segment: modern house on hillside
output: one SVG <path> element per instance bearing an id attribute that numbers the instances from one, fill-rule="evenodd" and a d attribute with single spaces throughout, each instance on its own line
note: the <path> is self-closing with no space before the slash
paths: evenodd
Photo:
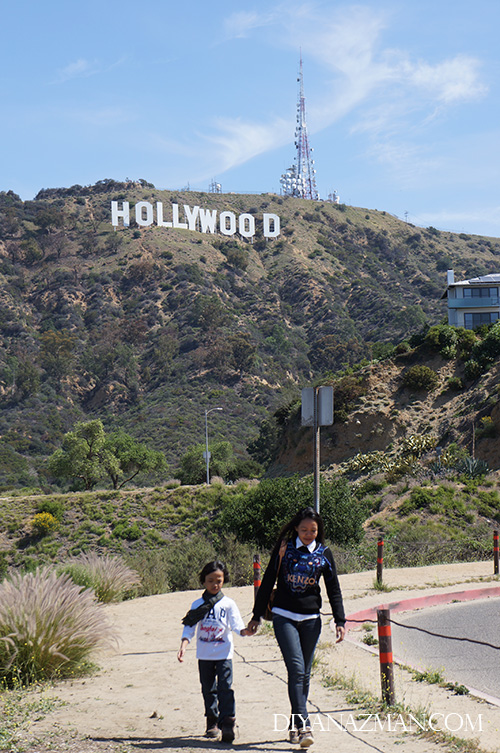
<path id="1" fill-rule="evenodd" d="M 500 282 L 500 274 L 492 274 L 461 281 L 455 281 L 453 269 L 447 271 L 447 289 L 441 298 L 448 298 L 448 323 L 453 326 L 473 329 L 483 324 L 491 324 L 499 319 L 500 311 L 500 300 L 499 296 Z"/>

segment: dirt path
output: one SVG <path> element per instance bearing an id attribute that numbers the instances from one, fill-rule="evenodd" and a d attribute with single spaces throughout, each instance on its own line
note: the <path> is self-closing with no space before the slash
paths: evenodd
<path id="1" fill-rule="evenodd" d="M 44 753 L 49 750 L 79 753 L 170 750 L 175 753 L 203 750 L 208 752 L 230 747 L 203 739 L 204 719 L 194 646 L 189 647 L 183 665 L 175 660 L 181 633 L 181 619 L 193 600 L 193 592 L 178 592 L 126 602 L 106 608 L 120 635 L 119 650 L 99 657 L 100 670 L 95 676 L 61 683 L 43 692 L 44 697 L 61 699 L 65 704 L 39 719 L 32 719 L 26 734 L 31 741 L 29 753 Z M 377 698 L 381 695 L 378 658 L 355 644 L 356 632 L 351 632 L 349 640 L 337 646 L 325 616 L 317 667 L 312 681 L 310 698 L 313 723 L 316 729 L 313 751 L 329 753 L 336 748 L 348 747 L 350 753 L 385 753 L 398 745 L 406 753 L 425 753 L 439 750 L 433 735 L 428 739 L 406 732 L 400 722 L 392 732 L 386 728 L 360 730 L 355 704 L 346 700 L 346 692 L 325 687 L 324 676 L 340 674 Z M 284 666 L 271 629 L 265 629 L 255 638 L 235 637 L 234 678 L 239 736 L 232 747 L 241 751 L 279 751 L 292 749 L 282 728 L 289 711 Z M 347 614 L 396 599 L 463 588 L 464 581 L 472 579 L 467 588 L 491 587 L 491 563 L 385 571 L 385 581 L 395 589 L 389 595 L 373 591 L 373 572 L 341 576 Z M 396 670 L 397 700 L 429 714 L 455 715 L 455 720 L 468 714 L 473 721 L 481 714 L 483 731 L 463 729 L 454 733 L 461 737 L 478 738 L 483 749 L 500 751 L 500 708 L 423 683 L 414 683 L 407 671 Z M 253 599 L 253 587 L 226 589 L 239 606 L 245 620 L 249 618 Z"/>

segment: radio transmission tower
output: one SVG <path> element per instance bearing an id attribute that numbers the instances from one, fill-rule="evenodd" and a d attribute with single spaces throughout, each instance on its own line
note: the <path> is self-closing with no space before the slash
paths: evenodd
<path id="1" fill-rule="evenodd" d="M 299 75 L 297 79 L 298 84 L 297 121 L 295 133 L 295 140 L 296 154 L 294 164 L 282 175 L 280 180 L 283 194 L 307 199 L 318 200 L 319 196 L 316 186 L 314 163 L 312 156 L 313 149 L 309 145 L 307 130 L 303 81 L 302 55 L 300 61 Z"/>

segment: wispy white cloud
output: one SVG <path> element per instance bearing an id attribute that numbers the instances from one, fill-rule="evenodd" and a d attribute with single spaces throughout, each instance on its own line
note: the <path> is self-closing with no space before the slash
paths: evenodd
<path id="1" fill-rule="evenodd" d="M 63 83 L 74 78 L 87 77 L 95 74 L 100 70 L 97 61 L 90 61 L 80 57 L 79 59 L 58 70 L 55 81 L 57 83 Z"/>
<path id="2" fill-rule="evenodd" d="M 479 77 L 480 62 L 476 59 L 465 55 L 459 55 L 433 66 L 429 64 L 421 62 L 409 67 L 409 80 L 421 89 L 425 90 L 429 95 L 446 104 L 450 104 L 462 101 L 468 101 L 482 97 L 487 92 L 487 88 L 481 81 Z"/>
<path id="3" fill-rule="evenodd" d="M 224 29 L 227 37 L 232 38 L 243 38 L 249 36 L 250 32 L 256 29 L 273 23 L 275 19 L 275 13 L 271 12 L 267 12 L 260 14 L 254 11 L 240 11 L 234 13 L 227 17 L 224 24 Z"/>
<path id="4" fill-rule="evenodd" d="M 110 71 L 119 66 L 125 61 L 126 57 L 122 57 L 108 64 L 103 64 L 98 60 L 88 60 L 84 58 L 80 58 L 75 61 L 70 63 L 57 71 L 53 83 L 61 84 L 76 78 L 85 78 Z"/>
<path id="5" fill-rule="evenodd" d="M 217 172 L 225 171 L 240 165 L 258 155 L 271 150 L 286 143 L 290 137 L 290 123 L 286 120 L 277 118 L 271 122 L 266 124 L 249 122 L 239 119 L 219 118 L 214 124 L 216 131 L 213 135 L 204 135 L 217 149 L 220 167 Z"/>
<path id="6" fill-rule="evenodd" d="M 427 147 L 412 142 L 387 139 L 370 145 L 369 154 L 365 155 L 366 159 L 374 160 L 384 165 L 391 174 L 397 181 L 399 187 L 404 189 L 421 186 L 428 178 L 429 174 L 438 174 L 439 170 L 444 170 L 447 161 L 440 156 L 430 152 Z"/>

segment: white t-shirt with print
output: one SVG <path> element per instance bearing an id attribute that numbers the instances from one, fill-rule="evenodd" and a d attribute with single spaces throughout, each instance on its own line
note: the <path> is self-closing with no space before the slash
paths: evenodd
<path id="1" fill-rule="evenodd" d="M 182 639 L 192 640 L 196 630 L 197 650 L 197 658 L 201 660 L 214 660 L 231 659 L 233 655 L 233 645 L 232 630 L 238 633 L 245 628 L 240 612 L 235 602 L 230 598 L 224 595 L 203 619 L 194 626 L 185 626 L 182 635 Z M 201 597 L 192 602 L 191 609 L 195 609 L 204 603 Z"/>

